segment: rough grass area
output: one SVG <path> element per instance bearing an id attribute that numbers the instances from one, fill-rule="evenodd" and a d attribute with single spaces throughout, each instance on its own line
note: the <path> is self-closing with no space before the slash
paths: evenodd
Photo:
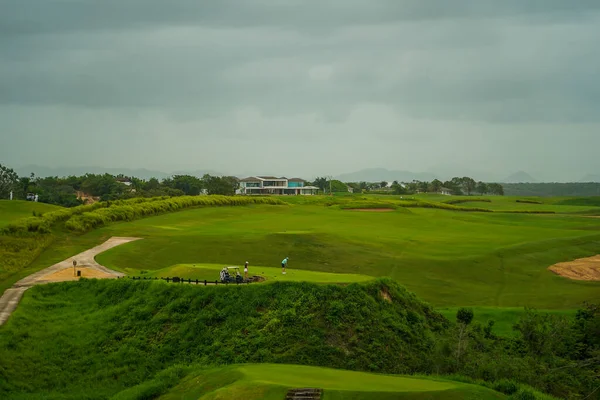
<path id="1" fill-rule="evenodd" d="M 285 276 L 280 268 L 257 266 L 253 265 L 249 267 L 249 276 L 259 276 L 265 279 L 265 282 L 303 282 L 326 283 L 343 283 L 364 282 L 375 278 L 369 276 L 353 274 L 329 273 L 287 268 Z M 137 275 L 147 277 L 175 277 L 204 281 L 214 281 L 219 279 L 219 273 L 222 268 L 229 265 L 217 264 L 180 264 L 157 270 L 151 272 L 128 269 L 124 271 L 133 275 Z M 241 274 L 243 275 L 243 266 L 238 265 Z"/>
<path id="2" fill-rule="evenodd" d="M 0 228 L 19 219 L 27 217 L 32 217 L 34 213 L 39 214 L 58 210 L 62 207 L 43 203 L 19 200 L 15 200 L 11 201 L 7 200 L 0 200 Z"/>
<path id="3" fill-rule="evenodd" d="M 215 369 L 206 369 L 193 372 L 178 385 L 160 398 L 164 400 L 172 400 L 184 398 L 199 399 L 263 400 L 283 400 L 289 388 L 319 388 L 323 390 L 322 400 L 381 400 L 404 399 L 408 400 L 427 399 L 435 400 L 440 399 L 504 399 L 508 397 L 497 392 L 478 386 L 439 380 L 386 375 L 381 375 L 324 368 L 289 365 L 257 364 L 247 364 Z"/>

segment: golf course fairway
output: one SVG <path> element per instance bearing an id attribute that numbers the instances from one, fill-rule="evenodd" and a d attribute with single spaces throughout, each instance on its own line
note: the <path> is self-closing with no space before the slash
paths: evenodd
<path id="1" fill-rule="evenodd" d="M 317 388 L 323 390 L 322 400 L 375 399 L 379 400 L 406 399 L 481 399 L 506 399 L 503 394 L 477 386 L 448 381 L 366 373 L 307 366 L 271 364 L 245 364 L 216 369 L 205 369 L 191 374 L 166 394 L 160 397 L 161 400 L 190 399 L 215 400 L 219 399 L 270 400 L 282 400 L 290 388 Z"/>

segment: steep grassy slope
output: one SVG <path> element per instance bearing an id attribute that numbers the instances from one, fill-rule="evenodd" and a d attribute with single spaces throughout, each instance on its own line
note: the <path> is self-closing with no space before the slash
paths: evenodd
<path id="1" fill-rule="evenodd" d="M 18 219 L 32 216 L 34 211 L 37 213 L 42 213 L 59 210 L 62 207 L 43 203 L 19 200 L 15 200 L 11 201 L 7 200 L 0 200 L 0 228 Z"/>
<path id="2" fill-rule="evenodd" d="M 477 386 L 463 384 L 455 382 L 372 374 L 324 368 L 289 365 L 257 364 L 249 364 L 216 369 L 202 370 L 191 374 L 166 394 L 160 397 L 161 400 L 189 399 L 198 400 L 218 399 L 241 400 L 283 400 L 288 389 L 309 387 L 323 389 L 323 400 L 352 400 L 356 399 L 373 400 L 382 400 L 403 399 L 409 400 L 428 399 L 435 400 L 470 399 L 475 400 L 502 399 L 507 398 L 503 394 Z M 126 396 L 121 396 L 116 396 L 115 400 Z"/>
<path id="3" fill-rule="evenodd" d="M 298 283 L 286 283 L 237 287 L 203 287 L 139 281 L 122 280 L 118 281 L 87 281 L 39 286 L 27 292 L 21 305 L 0 332 L 0 398 L 106 398 L 129 387 L 143 382 L 177 363 L 197 363 L 207 365 L 249 362 L 297 363 L 351 369 L 405 373 L 425 370 L 429 361 L 425 356 L 434 344 L 434 336 L 448 323 L 442 316 L 391 281 L 341 287 Z"/>

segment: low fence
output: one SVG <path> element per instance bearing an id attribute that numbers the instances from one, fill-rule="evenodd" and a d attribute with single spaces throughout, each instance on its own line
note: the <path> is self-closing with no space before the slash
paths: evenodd
<path id="1" fill-rule="evenodd" d="M 203 280 L 195 279 L 188 279 L 176 277 L 160 277 L 162 278 L 154 277 L 130 276 L 126 276 L 122 278 L 128 278 L 134 280 L 161 280 L 165 281 L 169 283 L 183 283 L 201 285 L 207 286 L 208 285 L 233 285 L 248 284 L 252 282 L 250 280 L 239 282 L 240 281 L 230 282 L 222 282 L 218 280 L 212 281 Z"/>

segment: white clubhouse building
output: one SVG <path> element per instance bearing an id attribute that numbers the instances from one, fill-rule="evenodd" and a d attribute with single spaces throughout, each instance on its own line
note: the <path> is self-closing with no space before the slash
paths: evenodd
<path id="1" fill-rule="evenodd" d="M 284 177 L 279 178 L 272 176 L 256 176 L 243 179 L 240 180 L 240 194 L 253 195 L 313 195 L 318 193 L 318 187 L 306 185 L 307 181 L 299 178 L 294 178 L 288 179 Z"/>

